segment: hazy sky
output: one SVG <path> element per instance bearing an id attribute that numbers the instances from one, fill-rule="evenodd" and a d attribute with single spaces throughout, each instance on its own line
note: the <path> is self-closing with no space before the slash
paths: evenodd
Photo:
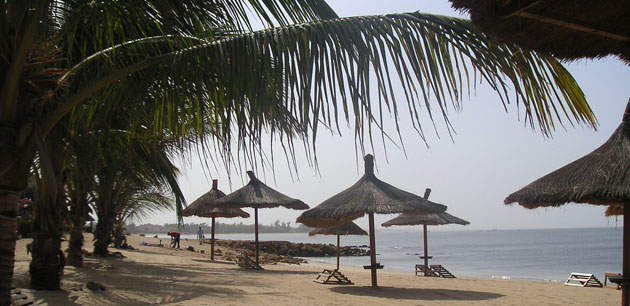
<path id="1" fill-rule="evenodd" d="M 448 212 L 471 222 L 468 227 L 445 226 L 438 229 L 499 229 L 597 227 L 616 226 L 616 219 L 604 217 L 605 207 L 580 204 L 568 204 L 558 208 L 529 210 L 517 205 L 507 206 L 502 203 L 506 196 L 534 180 L 592 151 L 604 142 L 619 124 L 626 104 L 630 96 L 630 67 L 615 58 L 610 57 L 600 60 L 575 62 L 566 65 L 581 86 L 600 123 L 597 131 L 579 126 L 558 127 L 551 140 L 528 128 L 513 103 L 505 113 L 497 95 L 482 84 L 477 87 L 476 95 L 463 102 L 463 112 L 449 111 L 450 119 L 457 133 L 452 142 L 443 123 L 438 117 L 436 124 L 440 138 L 436 137 L 429 121 L 425 125 L 429 149 L 410 127 L 408 118 L 401 114 L 406 153 L 389 144 L 386 155 L 378 143 L 374 152 L 376 168 L 376 177 L 402 189 L 421 195 L 427 187 L 432 189 L 431 200 L 448 206 Z M 322 133 L 318 135 L 317 145 L 320 174 L 309 166 L 303 155 L 298 155 L 299 179 L 291 178 L 284 166 L 282 155 L 277 155 L 275 172 L 257 173 L 258 177 L 268 185 L 289 196 L 301 199 L 312 207 L 354 184 L 363 174 L 362 158 L 355 155 L 354 136 L 349 128 L 340 136 L 332 136 Z M 446 0 L 400 1 L 335 0 L 327 2 L 342 16 L 380 14 L 418 11 L 455 16 L 459 16 Z M 182 167 L 181 186 L 189 203 L 209 190 L 212 181 L 195 161 L 191 167 Z M 259 210 L 260 223 L 269 224 L 276 220 L 293 222 L 301 212 L 281 208 Z M 224 170 L 210 169 L 211 177 L 219 179 L 219 189 L 229 193 L 243 186 L 248 180 L 233 173 L 231 187 Z M 175 223 L 176 219 L 174 212 L 164 212 L 145 219 L 139 223 Z M 390 219 L 396 215 L 376 215 L 377 225 Z M 253 218 L 242 219 L 236 218 L 219 221 L 253 223 Z M 208 218 L 185 218 L 185 222 L 208 222 Z M 355 220 L 360 225 L 367 228 L 367 217 Z"/>

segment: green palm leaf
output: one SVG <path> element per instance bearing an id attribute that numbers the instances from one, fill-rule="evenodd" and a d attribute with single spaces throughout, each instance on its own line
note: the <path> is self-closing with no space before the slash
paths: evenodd
<path id="1" fill-rule="evenodd" d="M 525 120 L 546 134 L 552 132 L 558 122 L 583 123 L 593 126 L 597 123 L 580 88 L 565 68 L 552 57 L 524 50 L 515 46 L 495 43 L 479 32 L 467 20 L 415 12 L 411 13 L 322 20 L 227 37 L 210 42 L 190 41 L 194 46 L 142 58 L 146 65 L 126 77 L 133 81 L 111 83 L 91 96 L 116 102 L 97 107 L 106 112 L 141 98 L 149 108 L 152 104 L 156 126 L 181 127 L 182 117 L 197 121 L 188 128 L 210 124 L 213 137 L 227 148 L 235 136 L 240 144 L 249 140 L 254 147 L 264 130 L 288 136 L 295 132 L 316 138 L 319 123 L 339 127 L 339 120 L 352 121 L 361 146 L 365 137 L 372 138 L 372 126 L 383 127 L 388 112 L 398 125 L 402 96 L 412 124 L 424 139 L 424 125 L 419 116 L 424 110 L 434 122 L 436 109 L 451 132 L 448 118 L 449 108 L 458 109 L 466 96 L 471 94 L 470 85 L 481 81 L 494 89 L 505 108 L 511 103 L 524 110 Z M 101 74 L 114 73 L 135 60 L 122 51 L 130 45 L 103 54 L 107 59 L 93 61 Z M 82 82 L 83 71 L 95 71 L 91 64 L 72 72 L 74 82 Z M 172 37 L 172 47 L 181 38 Z M 394 85 L 397 81 L 403 86 L 399 91 Z"/>

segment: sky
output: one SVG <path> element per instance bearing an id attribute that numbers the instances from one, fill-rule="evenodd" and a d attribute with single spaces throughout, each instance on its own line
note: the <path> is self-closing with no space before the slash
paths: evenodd
<path id="1" fill-rule="evenodd" d="M 544 137 L 539 130 L 532 130 L 523 120 L 523 116 L 512 103 L 505 112 L 497 94 L 482 84 L 478 86 L 475 95 L 464 101 L 461 113 L 450 109 L 449 116 L 456 133 L 450 138 L 441 118 L 436 119 L 436 130 L 431 130 L 431 122 L 426 122 L 428 146 L 412 129 L 406 116 L 401 115 L 404 151 L 391 144 L 386 145 L 386 152 L 378 142 L 373 150 L 367 147 L 367 152 L 375 156 L 375 173 L 378 178 L 401 189 L 420 195 L 428 188 L 433 189 L 429 200 L 449 206 L 447 212 L 471 222 L 465 227 L 454 225 L 435 227 L 435 230 L 479 230 L 595 227 L 621 227 L 621 220 L 604 216 L 605 207 L 571 203 L 558 208 L 543 208 L 529 210 L 517 205 L 506 205 L 502 203 L 506 196 L 544 175 L 592 151 L 604 143 L 619 124 L 630 95 L 630 67 L 613 57 L 594 60 L 583 60 L 564 64 L 583 90 L 599 122 L 597 130 L 580 126 L 557 127 L 551 138 Z M 264 183 L 289 196 L 300 199 L 312 207 L 354 184 L 364 174 L 362 157 L 356 154 L 353 131 L 347 128 L 339 137 L 320 133 L 316 143 L 319 172 L 310 166 L 303 153 L 297 155 L 299 177 L 292 176 L 283 165 L 283 155 L 276 155 L 276 167 L 256 174 Z M 452 10 L 447 0 L 402 1 L 329 0 L 328 2 L 340 16 L 349 16 L 394 13 L 417 11 L 453 16 L 468 17 Z M 180 185 L 189 204 L 210 189 L 212 177 L 219 180 L 219 188 L 227 194 L 247 184 L 247 174 L 232 173 L 230 183 L 224 169 L 216 168 L 204 169 L 194 156 L 190 162 L 180 163 L 183 174 L 180 178 Z M 295 225 L 295 219 L 302 212 L 281 208 L 259 210 L 259 223 L 270 224 L 278 220 Z M 169 210 L 134 222 L 159 224 L 177 222 L 175 213 Z M 253 223 L 253 218 L 243 219 L 237 218 L 218 221 L 229 223 Z M 376 225 L 386 221 L 397 215 L 376 215 Z M 183 222 L 210 222 L 205 218 L 187 217 Z M 367 229 L 367 216 L 354 221 Z M 251 215 L 254 210 L 245 208 Z"/>

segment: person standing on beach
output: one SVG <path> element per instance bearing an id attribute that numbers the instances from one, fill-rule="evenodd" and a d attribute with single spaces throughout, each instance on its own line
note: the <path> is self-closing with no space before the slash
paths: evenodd
<path id="1" fill-rule="evenodd" d="M 197 232 L 199 243 L 199 245 L 202 245 L 204 237 L 204 233 L 200 225 L 198 232 Z"/>
<path id="2" fill-rule="evenodd" d="M 175 248 L 176 246 L 179 250 L 180 246 L 180 233 L 178 232 L 168 232 L 167 235 L 171 236 L 171 247 Z"/>

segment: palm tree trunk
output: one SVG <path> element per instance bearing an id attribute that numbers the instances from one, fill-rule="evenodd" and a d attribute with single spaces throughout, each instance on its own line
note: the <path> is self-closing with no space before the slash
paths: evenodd
<path id="1" fill-rule="evenodd" d="M 15 247 L 17 236 L 17 206 L 20 196 L 20 192 L 26 188 L 30 169 L 34 155 L 34 146 L 23 145 L 29 141 L 22 142 L 21 147 L 16 140 L 17 129 L 6 127 L 0 127 L 0 305 L 9 305 L 11 301 L 11 296 L 10 291 L 12 284 L 14 263 L 15 259 Z"/>
<path id="2" fill-rule="evenodd" d="M 63 158 L 50 154 L 50 166 L 53 171 L 50 178 L 45 176 L 46 170 L 42 171 L 42 179 L 39 186 L 40 195 L 40 199 L 34 203 L 37 205 L 34 207 L 35 215 L 33 226 L 32 260 L 29 269 L 31 280 L 31 288 L 38 290 L 60 290 L 60 277 L 63 273 L 65 265 L 65 257 L 61 247 L 62 220 L 67 210 L 66 195 L 64 187 L 67 179 L 67 173 L 64 168 Z M 40 152 L 40 156 L 47 153 Z M 56 186 L 51 186 L 54 181 Z"/>
<path id="3" fill-rule="evenodd" d="M 68 252 L 67 264 L 77 267 L 82 267 L 83 263 L 83 234 L 87 204 L 83 200 L 79 200 L 75 197 L 72 201 L 70 215 L 71 223 L 70 238 Z"/>
<path id="4" fill-rule="evenodd" d="M 72 225 L 70 233 L 69 249 L 68 250 L 67 264 L 76 267 L 83 267 L 83 225 L 78 223 Z"/>
<path id="5" fill-rule="evenodd" d="M 106 257 L 108 254 L 108 247 L 112 240 L 112 235 L 114 220 L 113 216 L 99 216 L 94 235 L 95 239 L 94 246 L 94 255 L 99 256 Z"/>
<path id="6" fill-rule="evenodd" d="M 38 290 L 60 290 L 60 273 L 62 268 L 63 258 L 63 254 L 60 249 L 60 237 L 59 232 L 51 229 L 40 229 L 33 232 L 32 259 L 29 268 L 31 279 L 31 288 Z M 35 221 L 36 225 L 38 222 L 41 226 L 41 221 Z"/>
<path id="7" fill-rule="evenodd" d="M 31 288 L 38 290 L 60 290 L 60 275 L 62 275 L 65 264 L 65 257 L 61 248 L 61 226 L 62 212 L 66 205 L 65 196 L 62 191 L 54 200 L 46 200 L 50 197 L 43 195 L 37 203 L 33 229 L 32 260 L 29 269 L 31 280 Z M 63 178 L 59 182 L 59 189 L 63 191 Z"/>
<path id="8" fill-rule="evenodd" d="M 13 274 L 15 249 L 17 229 L 17 221 L 16 217 L 17 211 L 17 206 L 20 192 L 6 188 L 0 187 L 0 305 L 10 305 L 10 292 Z"/>

